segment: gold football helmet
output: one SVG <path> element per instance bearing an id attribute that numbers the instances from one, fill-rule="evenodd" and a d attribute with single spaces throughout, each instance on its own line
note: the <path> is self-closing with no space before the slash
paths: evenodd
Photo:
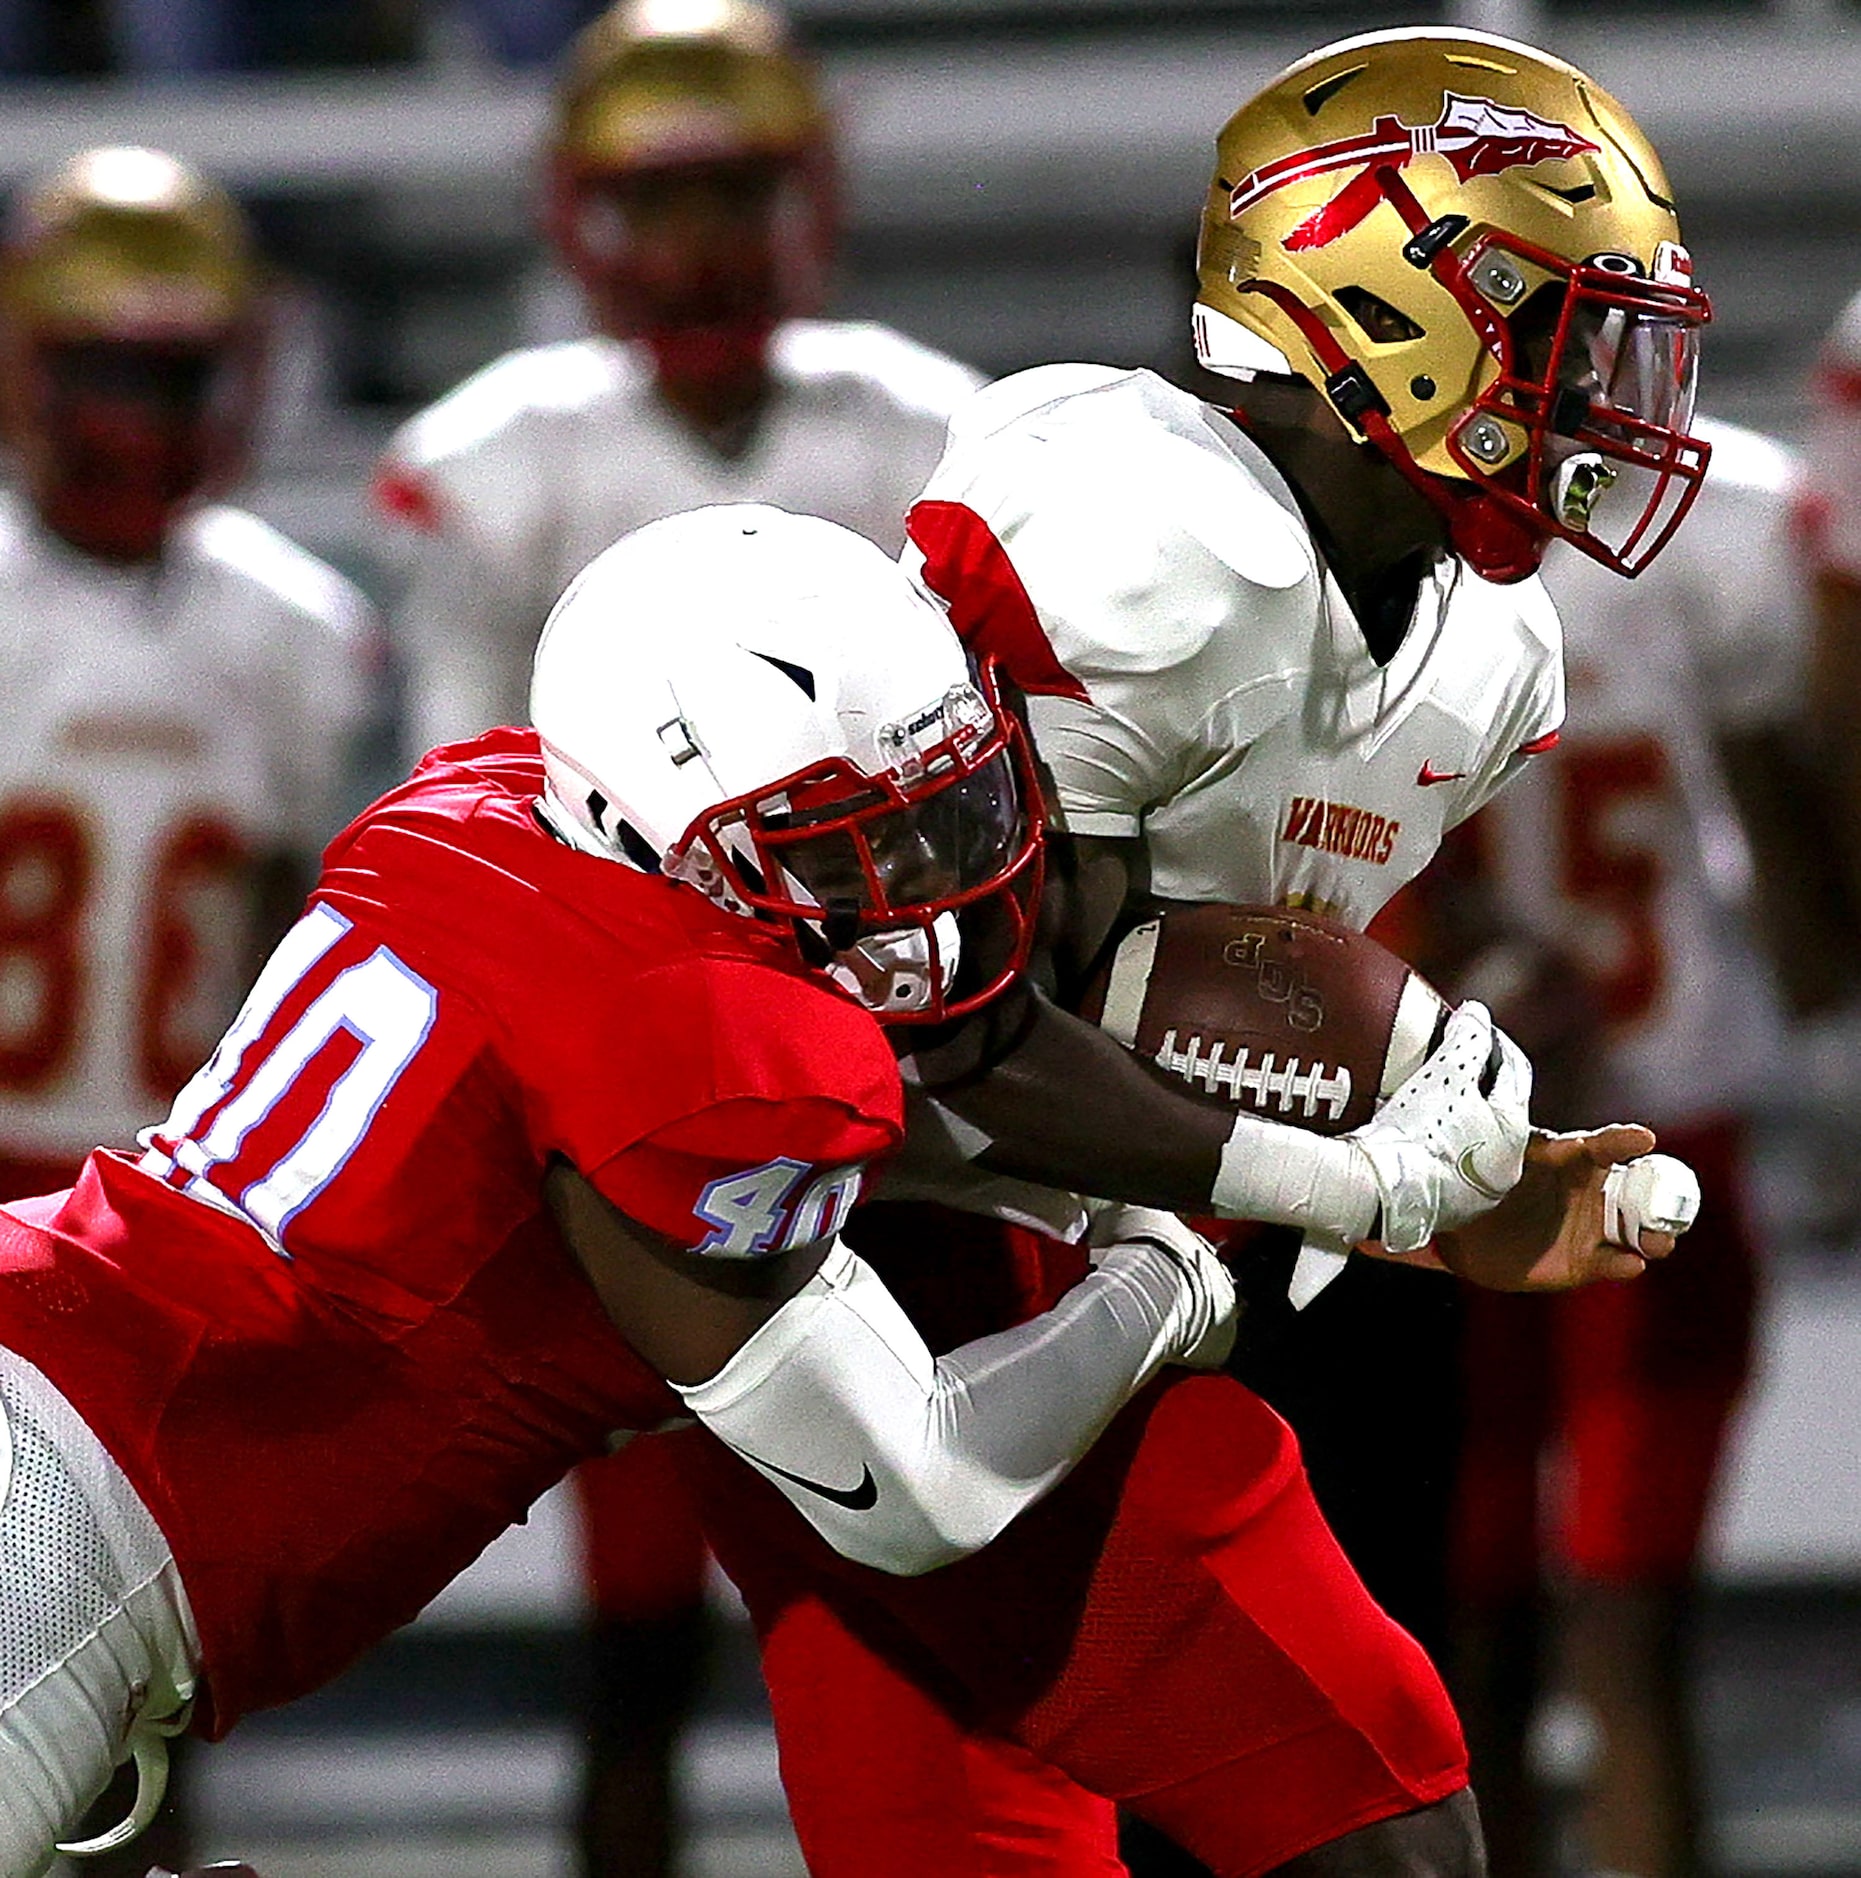
<path id="1" fill-rule="evenodd" d="M 1201 224 L 1195 325 L 1198 356 L 1219 373 L 1294 373 L 1321 387 L 1341 418 L 1409 477 L 1447 516 L 1456 549 L 1490 579 L 1517 579 L 1534 570 L 1547 539 L 1560 536 L 1623 574 L 1639 572 L 1672 534 L 1702 481 L 1709 448 L 1688 434 L 1707 297 L 1693 285 L 1667 182 L 1654 151 L 1622 106 L 1571 65 L 1526 47 L 1475 32 L 1410 29 L 1340 41 L 1291 67 L 1237 113 L 1217 138 L 1217 168 Z"/>
<path id="2" fill-rule="evenodd" d="M 588 294 L 597 323 L 612 334 L 694 354 L 699 370 L 715 350 L 721 369 L 746 348 L 754 355 L 779 319 L 816 310 L 822 299 L 836 230 L 834 175 L 828 117 L 810 72 L 790 44 L 782 17 L 758 0 L 621 0 L 578 37 L 559 88 L 550 143 L 550 232 L 559 252 Z M 678 191 L 699 210 L 679 224 Z"/>
<path id="3" fill-rule="evenodd" d="M 119 561 L 154 557 L 182 508 L 202 494 L 226 485 L 243 466 L 256 410 L 260 368 L 260 272 L 240 211 L 225 192 L 170 155 L 121 146 L 87 151 L 25 191 L 13 210 L 0 251 L 0 404 L 28 491 L 47 525 L 87 552 Z"/>

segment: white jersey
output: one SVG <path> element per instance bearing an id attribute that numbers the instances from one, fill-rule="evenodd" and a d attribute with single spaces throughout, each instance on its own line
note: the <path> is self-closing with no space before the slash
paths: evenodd
<path id="1" fill-rule="evenodd" d="M 1149 373 L 1059 365 L 1019 374 L 977 395 L 952 422 L 950 447 L 913 513 L 908 564 L 949 603 L 959 630 L 996 648 L 1027 690 L 1037 746 L 1053 773 L 1067 826 L 1081 834 L 1143 838 L 1152 892 L 1172 899 L 1313 907 L 1361 928 L 1432 857 L 1445 830 L 1472 814 L 1530 754 L 1551 742 L 1563 712 L 1557 620 L 1537 581 L 1495 586 L 1446 557 L 1423 580 L 1413 623 L 1389 664 L 1377 665 L 1284 480 L 1230 419 Z"/>
<path id="2" fill-rule="evenodd" d="M 1859 293 L 1842 312 L 1825 343 L 1816 383 L 1816 407 L 1807 442 L 1800 509 L 1815 561 L 1861 582 L 1861 297 Z"/>
<path id="3" fill-rule="evenodd" d="M 969 368 L 878 325 L 798 321 L 780 327 L 771 348 L 772 396 L 744 453 L 728 458 L 707 445 L 660 399 L 645 351 L 599 337 L 522 350 L 491 364 L 406 425 L 390 445 L 379 485 L 387 509 L 419 527 L 416 568 L 399 620 L 409 667 L 409 730 L 418 749 L 508 722 L 526 722 L 530 657 L 549 609 L 576 572 L 617 538 L 666 515 L 710 504 L 755 501 L 835 520 L 895 553 L 903 540 L 903 513 L 942 451 L 948 413 L 981 381 Z"/>
<path id="4" fill-rule="evenodd" d="M 1560 748 L 1489 813 L 1482 845 L 1512 914 L 1589 965 L 1601 995 L 1610 1041 L 1599 1093 L 1604 1108 L 1669 1126 L 1745 1109 L 1779 1056 L 1776 1004 L 1744 914 L 1750 863 L 1716 755 L 1719 738 L 1784 723 L 1800 709 L 1807 628 L 1792 522 L 1798 469 L 1783 447 L 1748 430 L 1700 422 L 1714 452 L 1706 482 L 1687 521 L 1649 569 L 1630 583 L 1570 549 L 1554 549 L 1543 574 L 1564 623 L 1570 706 Z"/>
<path id="5" fill-rule="evenodd" d="M 353 738 L 365 718 L 379 638 L 366 602 L 346 581 L 253 516 L 230 507 L 207 507 L 181 524 L 159 568 L 111 568 L 44 534 L 21 503 L 0 497 L 0 666 L 7 734 L 0 742 L 0 1161 L 71 1164 L 98 1143 L 128 1146 L 208 1053 L 239 1001 L 256 946 L 252 862 L 284 850 L 311 858 L 336 829 Z"/>

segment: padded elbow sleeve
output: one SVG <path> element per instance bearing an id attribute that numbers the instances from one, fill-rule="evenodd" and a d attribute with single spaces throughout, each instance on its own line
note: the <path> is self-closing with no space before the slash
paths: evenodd
<path id="1" fill-rule="evenodd" d="M 1185 1280 L 1180 1262 L 1158 1245 L 1125 1245 L 1042 1316 L 936 1359 L 872 1269 L 838 1244 L 809 1283 L 758 1329 L 714 1378 L 678 1391 L 695 1416 L 774 1484 L 837 1551 L 857 1561 L 896 1574 L 919 1574 L 977 1549 L 1060 1480 L 1139 1385 L 1164 1361 L 1177 1359 Z"/>
<path id="2" fill-rule="evenodd" d="M 716 1377 L 678 1392 L 694 1415 L 777 1487 L 839 1553 L 888 1572 L 915 1575 L 959 1556 L 990 1538 L 960 1506 L 960 1488 L 935 1443 L 938 1367 L 914 1327 L 868 1265 L 838 1244 L 811 1280 L 752 1336 Z"/>

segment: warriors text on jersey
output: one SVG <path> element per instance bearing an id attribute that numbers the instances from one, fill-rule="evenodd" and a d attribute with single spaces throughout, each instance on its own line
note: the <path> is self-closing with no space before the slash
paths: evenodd
<path id="1" fill-rule="evenodd" d="M 493 363 L 408 424 L 392 444 L 376 488 L 385 508 L 421 531 L 413 584 L 401 614 L 410 662 L 410 728 L 416 749 L 525 717 L 530 657 L 548 610 L 575 574 L 611 542 L 651 521 L 700 506 L 754 500 L 840 522 L 894 553 L 903 539 L 903 512 L 938 458 L 949 413 L 979 381 L 968 368 L 876 325 L 797 321 L 779 328 L 770 351 L 771 397 L 745 450 L 731 457 L 708 446 L 660 400 L 645 352 L 601 336 L 521 351 Z"/>
<path id="2" fill-rule="evenodd" d="M 1629 586 L 1581 556 L 1554 550 L 1544 575 L 1564 625 L 1571 715 L 1559 750 L 1491 808 L 1482 827 L 1482 853 L 1502 886 L 1507 912 L 1593 968 L 1613 1044 L 1597 1095 L 1602 1107 L 1664 1126 L 1745 1108 L 1780 1055 L 1768 975 L 1744 922 L 1750 863 L 1720 768 L 1718 739 L 1785 723 L 1800 707 L 1808 635 L 1792 520 L 1798 482 L 1785 449 L 1749 431 L 1701 422 L 1714 457 L 1694 512 L 1655 563 Z"/>
<path id="3" fill-rule="evenodd" d="M 1497 587 L 1446 557 L 1425 577 L 1408 633 L 1387 665 L 1377 665 L 1284 480 L 1229 419 L 1148 373 L 1059 365 L 1021 374 L 979 393 L 952 422 L 950 446 L 908 524 L 925 584 L 948 603 L 958 632 L 995 650 L 1028 693 L 1038 749 L 1054 774 L 1067 827 L 1084 835 L 1143 837 L 1152 892 L 1175 899 L 1312 906 L 1361 927 L 1433 854 L 1443 833 L 1487 801 L 1525 757 L 1552 744 L 1563 709 L 1557 621 L 1537 581 Z"/>
<path id="4" fill-rule="evenodd" d="M 62 1183 L 98 1141 L 127 1145 L 163 1108 L 232 1015 L 252 964 L 252 864 L 281 850 L 312 857 L 340 820 L 344 757 L 365 710 L 375 634 L 365 602 L 345 581 L 248 514 L 213 506 L 185 521 L 158 568 L 110 568 L 47 536 L 16 502 L 0 506 L 0 669 L 6 679 L 7 725 L 0 768 L 0 1157 L 34 1176 L 5 1181 L 14 1195 Z"/>
<path id="5" fill-rule="evenodd" d="M 612 1328 L 548 1219 L 541 1184 L 552 1157 L 571 1162 L 626 1214 L 704 1254 L 748 1257 L 835 1230 L 857 1194 L 864 1164 L 896 1143 L 901 1123 L 898 1072 L 875 1020 L 803 965 L 774 929 L 721 912 L 693 891 L 556 843 L 532 816 L 543 775 L 533 735 L 508 731 L 432 760 L 334 843 L 310 911 L 279 947 L 216 1053 L 188 1084 L 137 1164 L 99 1153 L 74 1192 L 0 1214 L 0 1340 L 43 1370 L 110 1450 L 164 1530 L 198 1621 L 216 1732 L 250 1708 L 299 1695 L 414 1613 L 573 1463 L 599 1451 L 613 1430 L 657 1425 L 679 1405 Z"/>

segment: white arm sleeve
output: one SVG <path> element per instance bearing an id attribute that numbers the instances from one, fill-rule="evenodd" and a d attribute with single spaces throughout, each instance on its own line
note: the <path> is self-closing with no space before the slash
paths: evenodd
<path id="1" fill-rule="evenodd" d="M 1181 1349 L 1185 1287 L 1182 1262 L 1156 1244 L 1114 1245 L 1096 1268 L 1049 1313 L 935 1359 L 878 1276 L 853 1251 L 837 1244 L 812 1280 L 757 1331 L 716 1377 L 678 1392 L 698 1419 L 772 1481 L 835 1549 L 855 1561 L 897 1574 L 921 1574 L 981 1547 L 1060 1481 L 1134 1392 Z"/>

